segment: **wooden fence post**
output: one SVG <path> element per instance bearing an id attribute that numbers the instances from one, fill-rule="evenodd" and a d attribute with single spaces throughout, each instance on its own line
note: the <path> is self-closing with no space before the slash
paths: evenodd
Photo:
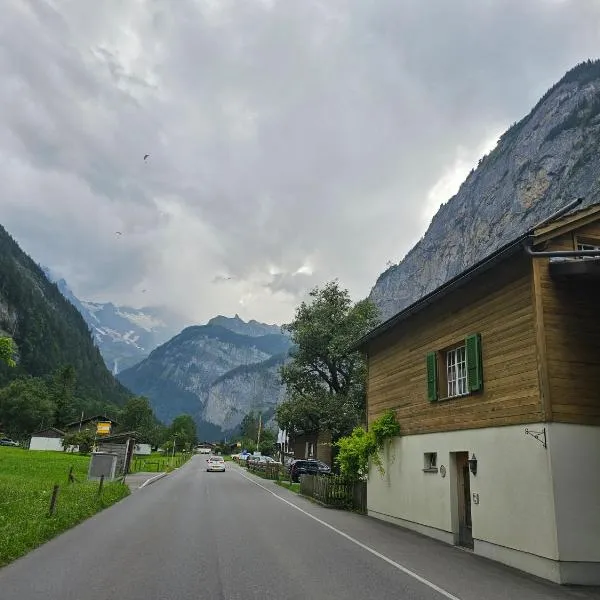
<path id="1" fill-rule="evenodd" d="M 53 490 L 50 503 L 49 512 L 48 516 L 52 516 L 55 513 L 58 493 L 59 491 L 59 485 L 55 484 L 53 488 Z"/>
<path id="2" fill-rule="evenodd" d="M 100 497 L 102 493 L 104 481 L 104 474 L 102 474 L 100 478 L 100 480 L 98 490 L 98 497 Z"/>

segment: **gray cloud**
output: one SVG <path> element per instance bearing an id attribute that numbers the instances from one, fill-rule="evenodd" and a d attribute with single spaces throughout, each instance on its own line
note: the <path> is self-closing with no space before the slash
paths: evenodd
<path id="1" fill-rule="evenodd" d="M 178 0 L 176 8 L 169 0 L 78 2 L 56 7 L 38 0 L 8 0 L 0 24 L 0 175 L 3 181 L 0 220 L 35 258 L 59 271 L 81 297 L 135 303 L 165 303 L 199 321 L 221 312 L 272 321 L 287 320 L 308 287 L 336 276 L 357 297 L 364 296 L 388 260 L 398 260 L 425 231 L 431 195 L 457 163 L 476 162 L 483 145 L 528 111 L 542 93 L 570 67 L 598 51 L 600 9 L 593 0 L 418 1 L 310 0 Z"/>

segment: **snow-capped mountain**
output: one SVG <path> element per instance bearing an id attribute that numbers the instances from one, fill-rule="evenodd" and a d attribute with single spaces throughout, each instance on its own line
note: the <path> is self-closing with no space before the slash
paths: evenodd
<path id="1" fill-rule="evenodd" d="M 64 279 L 56 277 L 50 269 L 42 267 L 47 277 L 56 284 L 61 292 L 79 311 L 90 328 L 99 349 L 108 367 L 115 374 L 139 362 L 149 355 L 152 350 L 169 340 L 189 324 L 182 317 L 163 307 L 146 307 L 139 309 L 107 303 L 90 302 L 79 300 L 72 291 Z"/>

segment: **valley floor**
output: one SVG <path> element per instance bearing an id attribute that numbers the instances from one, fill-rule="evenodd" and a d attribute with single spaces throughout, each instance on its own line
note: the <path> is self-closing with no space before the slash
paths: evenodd
<path id="1" fill-rule="evenodd" d="M 196 456 L 179 470 L 153 483 L 0 571 L 1 599 L 92 600 L 121 597 L 131 600 L 263 599 L 307 600 L 361 598 L 395 598 L 415 600 L 461 599 L 467 600 L 600 598 L 598 590 L 558 587 L 440 543 L 360 515 L 322 508 L 271 482 L 253 477 L 229 462 L 225 473 L 206 473 L 205 456 Z"/>

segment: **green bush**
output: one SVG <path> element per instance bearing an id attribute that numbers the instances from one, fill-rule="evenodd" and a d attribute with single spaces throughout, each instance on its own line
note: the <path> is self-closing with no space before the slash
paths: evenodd
<path id="1" fill-rule="evenodd" d="M 364 478 L 368 473 L 370 459 L 375 465 L 383 476 L 384 469 L 380 454 L 386 443 L 400 434 L 400 426 L 393 411 L 389 410 L 373 422 L 369 431 L 361 427 L 357 427 L 353 430 L 351 435 L 340 438 L 336 444 L 338 448 L 338 453 L 336 461 L 342 475 L 347 478 L 353 480 Z"/>

